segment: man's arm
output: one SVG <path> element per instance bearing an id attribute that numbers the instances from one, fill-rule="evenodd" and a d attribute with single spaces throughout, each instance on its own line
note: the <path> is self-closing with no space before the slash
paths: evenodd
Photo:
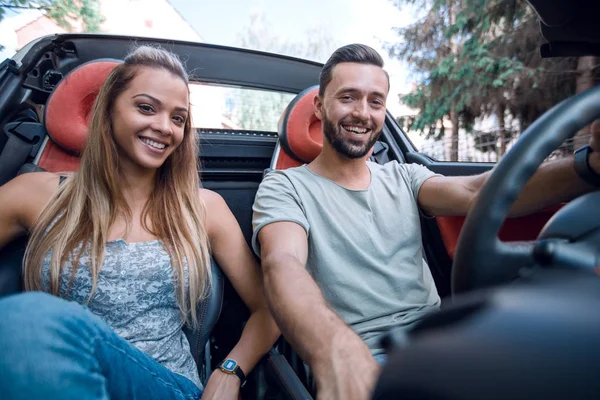
<path id="1" fill-rule="evenodd" d="M 298 224 L 291 222 L 276 222 L 264 226 L 259 232 L 263 273 L 267 300 L 277 323 L 285 336 L 304 360 L 311 366 L 316 377 L 319 399 L 365 399 L 369 398 L 380 369 L 364 342 L 329 308 L 320 290 L 306 269 L 307 251 L 308 244 L 305 230 Z"/>
<path id="2" fill-rule="evenodd" d="M 570 157 L 542 164 L 538 170 L 527 183 L 510 211 L 509 216 L 514 217 L 530 214 L 556 204 L 570 200 L 593 189 L 593 187 L 583 181 L 575 172 L 573 158 Z M 490 171 L 480 175 L 459 177 L 447 177 L 435 176 L 425 181 L 422 185 L 418 196 L 419 204 L 428 214 L 436 216 L 465 215 L 474 203 L 481 189 L 489 176 Z M 592 135 L 590 146 L 594 151 L 590 156 L 590 165 L 596 173 L 600 173 L 600 121 L 596 121 L 591 127 Z"/>
<path id="3" fill-rule="evenodd" d="M 574 171 L 572 158 L 566 158 L 543 164 L 527 183 L 511 209 L 508 216 L 515 217 L 530 214 L 556 204 L 570 200 L 591 190 L 591 186 L 583 182 Z M 465 215 L 473 205 L 481 189 L 489 176 L 490 171 L 480 175 L 455 177 L 435 176 L 425 181 L 421 187 L 418 198 L 420 206 L 430 215 L 437 216 L 460 216 Z"/>

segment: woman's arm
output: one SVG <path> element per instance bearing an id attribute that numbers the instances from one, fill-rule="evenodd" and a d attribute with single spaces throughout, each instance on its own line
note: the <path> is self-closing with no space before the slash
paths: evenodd
<path id="1" fill-rule="evenodd" d="M 17 237 L 25 233 L 32 228 L 35 221 L 38 215 L 52 194 L 58 186 L 59 176 L 55 174 L 44 172 L 37 172 L 35 173 L 28 173 L 17 177 L 0 187 L 0 249 Z"/>
<path id="2" fill-rule="evenodd" d="M 201 188 L 200 194 L 207 207 L 207 228 L 213 257 L 230 281 L 232 285 L 251 312 L 250 317 L 244 328 L 240 340 L 228 355 L 228 358 L 235 359 L 244 373 L 248 374 L 264 354 L 266 354 L 280 335 L 279 331 L 269 311 L 264 295 L 261 273 L 257 262 L 247 244 L 238 223 L 225 202 L 219 194 Z M 216 370 L 211 376 L 205 390 L 203 398 L 237 398 L 240 384 L 238 377 Z"/>

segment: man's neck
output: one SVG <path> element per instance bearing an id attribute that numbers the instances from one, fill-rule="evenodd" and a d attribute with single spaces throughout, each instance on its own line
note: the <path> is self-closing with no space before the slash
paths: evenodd
<path id="1" fill-rule="evenodd" d="M 332 148 L 328 146 L 323 146 L 323 151 L 307 166 L 311 171 L 336 183 L 339 185 L 352 190 L 364 190 L 369 187 L 371 178 L 370 171 L 366 164 L 368 155 L 357 159 L 351 159 L 340 154 Z"/>

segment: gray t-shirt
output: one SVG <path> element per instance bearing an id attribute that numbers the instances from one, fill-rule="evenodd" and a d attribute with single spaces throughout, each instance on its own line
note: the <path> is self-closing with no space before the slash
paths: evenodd
<path id="1" fill-rule="evenodd" d="M 306 230 L 308 239 L 308 255 L 306 267 L 319 286 L 327 302 L 361 337 L 375 354 L 381 353 L 380 340 L 382 334 L 396 327 L 407 327 L 417 321 L 426 313 L 439 308 L 440 300 L 429 269 L 423 257 L 417 196 L 422 183 L 435 174 L 424 167 L 414 164 L 400 164 L 394 161 L 383 165 L 367 162 L 372 175 L 368 190 L 350 190 L 312 172 L 307 166 L 275 171 L 268 174 L 260 185 L 253 208 L 253 250 L 259 255 L 258 231 L 267 224 L 284 221 L 296 222 Z"/>

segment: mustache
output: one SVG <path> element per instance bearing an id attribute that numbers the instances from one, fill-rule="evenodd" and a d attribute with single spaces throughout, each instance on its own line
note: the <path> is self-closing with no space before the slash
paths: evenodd
<path id="1" fill-rule="evenodd" d="M 373 122 L 365 121 L 357 118 L 351 117 L 350 118 L 346 118 L 340 121 L 339 125 L 351 125 L 363 127 L 371 130 L 375 130 L 375 126 Z"/>

